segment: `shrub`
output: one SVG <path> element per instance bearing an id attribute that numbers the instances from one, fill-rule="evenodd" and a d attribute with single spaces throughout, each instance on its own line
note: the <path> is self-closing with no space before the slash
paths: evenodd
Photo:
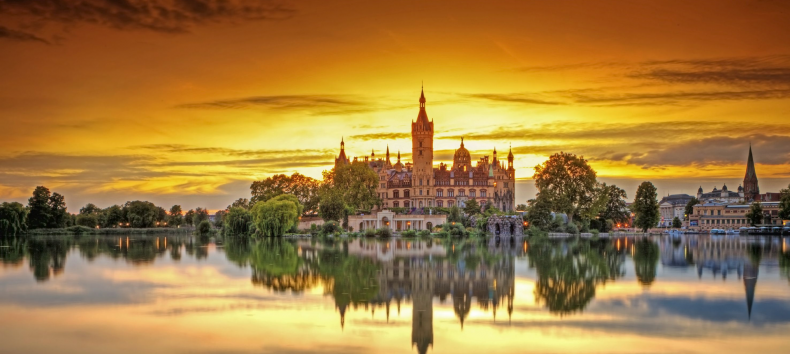
<path id="1" fill-rule="evenodd" d="M 417 234 L 421 237 L 429 237 L 430 235 L 430 231 L 428 230 L 422 230 Z"/>
<path id="2" fill-rule="evenodd" d="M 401 236 L 406 237 L 416 237 L 417 234 L 416 231 L 412 230 L 408 230 L 401 232 Z"/>
<path id="3" fill-rule="evenodd" d="M 467 235 L 467 230 L 459 223 L 451 224 L 453 223 L 445 223 L 442 227 L 443 231 L 448 233 L 450 236 L 457 237 L 463 237 Z"/>
<path id="4" fill-rule="evenodd" d="M 578 226 L 573 222 L 569 222 L 566 226 L 565 228 L 567 233 L 574 234 L 578 234 L 579 232 Z"/>
<path id="5" fill-rule="evenodd" d="M 386 228 L 381 228 L 376 230 L 376 234 L 380 237 L 385 238 L 392 237 L 392 230 L 389 228 L 388 228 L 384 227 Z"/>
<path id="6" fill-rule="evenodd" d="M 72 226 L 65 229 L 69 232 L 76 234 L 91 233 L 95 232 L 95 229 L 89 227 L 83 226 L 79 225 L 81 226 Z"/>
<path id="7" fill-rule="evenodd" d="M 203 220 L 198 224 L 197 231 L 199 235 L 208 235 L 211 231 L 212 226 L 210 221 L 208 220 Z"/>
<path id="8" fill-rule="evenodd" d="M 375 237 L 376 235 L 376 230 L 372 228 L 368 228 L 364 230 L 364 236 L 369 237 Z"/>
<path id="9" fill-rule="evenodd" d="M 328 221 L 323 224 L 321 230 L 323 234 L 333 234 L 333 233 L 342 231 L 342 230 L 338 222 L 334 221 Z"/>
<path id="10" fill-rule="evenodd" d="M 441 238 L 447 238 L 451 235 L 446 231 L 443 230 L 438 232 L 437 236 Z"/>
<path id="11" fill-rule="evenodd" d="M 232 207 L 224 217 L 224 227 L 226 233 L 238 235 L 245 235 L 249 233 L 252 220 L 252 217 L 249 211 L 240 207 Z"/>

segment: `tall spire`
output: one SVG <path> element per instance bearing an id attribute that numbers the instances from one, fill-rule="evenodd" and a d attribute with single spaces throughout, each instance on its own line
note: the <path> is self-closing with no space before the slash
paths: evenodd
<path id="1" fill-rule="evenodd" d="M 462 136 L 461 140 L 461 144 L 460 147 L 463 148 L 464 146 L 464 139 Z"/>
<path id="2" fill-rule="evenodd" d="M 397 157 L 399 163 L 401 158 L 400 152 L 398 149 L 398 156 Z"/>
<path id="3" fill-rule="evenodd" d="M 746 178 L 755 177 L 756 179 L 756 173 L 754 165 L 753 155 L 751 145 L 749 147 L 749 152 L 747 165 Z"/>

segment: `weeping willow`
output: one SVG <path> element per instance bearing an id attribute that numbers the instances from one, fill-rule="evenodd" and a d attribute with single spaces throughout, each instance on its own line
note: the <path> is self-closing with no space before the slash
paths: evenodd
<path id="1" fill-rule="evenodd" d="M 9 203 L 5 202 L 0 205 L 0 236 L 15 236 L 25 231 L 26 229 L 25 220 L 28 212 L 21 203 L 13 202 Z"/>
<path id="2" fill-rule="evenodd" d="M 290 195 L 282 195 L 263 202 L 256 203 L 252 210 L 253 221 L 263 236 L 272 237 L 282 236 L 287 231 L 297 224 L 302 207 L 294 197 Z"/>

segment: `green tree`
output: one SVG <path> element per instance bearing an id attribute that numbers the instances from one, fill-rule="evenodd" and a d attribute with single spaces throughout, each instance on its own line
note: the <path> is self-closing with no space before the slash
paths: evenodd
<path id="1" fill-rule="evenodd" d="M 153 203 L 146 201 L 129 201 L 125 203 L 122 209 L 123 219 L 130 224 L 130 227 L 137 228 L 149 228 L 154 227 L 156 222 L 159 217 L 159 209 Z"/>
<path id="2" fill-rule="evenodd" d="M 182 209 L 180 205 L 173 205 L 170 209 L 169 213 L 168 222 L 170 226 L 178 226 L 182 224 L 183 222 L 183 213 Z"/>
<path id="3" fill-rule="evenodd" d="M 257 202 L 252 208 L 251 213 L 258 230 L 265 236 L 274 237 L 282 236 L 283 234 L 297 225 L 300 212 L 303 208 L 293 196 L 286 195 L 282 195 L 263 202 Z"/>
<path id="4" fill-rule="evenodd" d="M 201 220 L 197 227 L 197 231 L 198 235 L 204 236 L 209 234 L 211 231 L 212 225 L 211 227 L 211 222 L 207 219 L 205 220 Z"/>
<path id="5" fill-rule="evenodd" d="M 320 183 L 316 180 L 298 173 L 295 173 L 290 176 L 282 174 L 275 175 L 264 180 L 253 182 L 250 187 L 252 198 L 250 203 L 254 204 L 260 201 L 266 201 L 280 195 L 289 194 L 296 196 L 303 208 L 303 212 L 312 213 L 317 211 L 320 198 L 319 191 Z"/>
<path id="6" fill-rule="evenodd" d="M 79 214 L 97 214 L 101 213 L 102 209 L 96 206 L 96 205 L 92 203 L 88 203 L 83 207 L 79 210 Z"/>
<path id="7" fill-rule="evenodd" d="M 660 219 L 659 206 L 657 198 L 657 189 L 651 182 L 647 181 L 641 183 L 637 190 L 635 200 L 632 206 L 632 209 L 635 214 L 635 220 L 634 224 L 645 232 L 650 228 L 655 227 Z"/>
<path id="8" fill-rule="evenodd" d="M 114 205 L 103 210 L 101 220 L 102 227 L 112 227 L 121 226 L 119 225 L 123 220 L 123 210 L 121 206 L 117 205 Z"/>
<path id="9" fill-rule="evenodd" d="M 214 226 L 218 228 L 223 226 L 224 224 L 224 219 L 226 215 L 227 211 L 225 210 L 219 210 L 215 213 Z"/>
<path id="10" fill-rule="evenodd" d="M 538 194 L 537 198 L 528 201 L 529 205 L 528 209 L 527 218 L 530 226 L 538 227 L 541 230 L 548 231 L 552 221 L 551 212 L 551 204 L 548 199 Z"/>
<path id="11" fill-rule="evenodd" d="M 610 219 L 616 222 L 621 223 L 628 221 L 630 217 L 629 211 L 626 202 L 627 195 L 625 191 L 615 185 L 607 185 L 604 183 L 601 187 L 606 195 L 607 197 L 605 206 L 599 215 L 600 219 L 605 220 Z"/>
<path id="12" fill-rule="evenodd" d="M 687 218 L 692 215 L 693 215 L 693 207 L 701 202 L 697 199 L 698 198 L 692 197 L 692 199 L 686 204 L 684 214 L 685 212 L 686 218 Z"/>
<path id="13" fill-rule="evenodd" d="M 82 213 L 77 216 L 76 224 L 80 226 L 84 226 L 94 228 L 99 224 L 99 219 L 97 214 L 93 213 Z"/>
<path id="14" fill-rule="evenodd" d="M 447 220 L 449 222 L 463 223 L 463 216 L 461 213 L 461 209 L 458 207 L 454 205 L 454 206 L 450 208 Z"/>
<path id="15" fill-rule="evenodd" d="M 51 228 L 64 228 L 71 225 L 71 217 L 68 213 L 65 201 L 65 197 L 58 193 L 52 193 L 49 200 L 50 213 L 50 217 L 48 227 Z"/>
<path id="16" fill-rule="evenodd" d="M 761 203 L 758 201 L 751 204 L 749 212 L 746 213 L 745 217 L 749 222 L 752 227 L 763 222 L 763 209 Z"/>
<path id="17" fill-rule="evenodd" d="M 224 219 L 224 226 L 226 233 L 234 235 L 245 235 L 249 233 L 249 225 L 252 221 L 252 217 L 249 211 L 242 207 L 231 207 Z"/>
<path id="18" fill-rule="evenodd" d="M 327 188 L 322 194 L 320 201 L 319 214 L 324 221 L 338 221 L 346 217 L 346 211 L 347 209 L 342 196 L 339 190 L 332 188 Z"/>
<path id="19" fill-rule="evenodd" d="M 340 192 L 345 205 L 353 209 L 354 211 L 361 210 L 365 211 L 381 205 L 381 201 L 376 192 L 379 180 L 378 175 L 365 162 L 356 162 L 346 165 L 340 165 L 329 173 L 324 173 L 324 185 L 335 189 Z"/>
<path id="20" fill-rule="evenodd" d="M 474 199 L 470 199 L 465 202 L 465 205 L 463 209 L 465 213 L 469 216 L 473 216 L 480 213 L 481 209 L 481 207 L 479 203 Z"/>
<path id="21" fill-rule="evenodd" d="M 25 231 L 27 227 L 26 222 L 28 211 L 21 203 L 15 202 L 3 202 L 0 206 L 0 236 L 15 236 Z"/>
<path id="22" fill-rule="evenodd" d="M 782 189 L 780 192 L 779 213 L 779 217 L 783 220 L 790 220 L 790 184 L 787 189 Z"/>
<path id="23" fill-rule="evenodd" d="M 546 162 L 535 167 L 534 179 L 538 193 L 542 194 L 549 202 L 553 211 L 566 213 L 572 221 L 572 217 L 585 217 L 589 218 L 598 213 L 594 205 L 598 200 L 599 191 L 597 189 L 596 173 L 587 163 L 585 159 L 569 153 L 560 152 L 551 156 Z"/>
<path id="24" fill-rule="evenodd" d="M 198 225 L 203 221 L 208 219 L 209 218 L 208 211 L 205 209 L 199 207 L 194 210 L 194 214 L 192 218 L 192 224 L 197 226 Z"/>
<path id="25" fill-rule="evenodd" d="M 191 226 L 194 225 L 193 220 L 194 220 L 195 210 L 191 209 L 185 213 L 184 218 L 184 223 Z"/>
<path id="26" fill-rule="evenodd" d="M 682 227 L 682 223 L 680 219 L 678 217 L 674 217 L 673 221 L 672 222 L 672 227 L 675 228 L 680 228 Z"/>
<path id="27" fill-rule="evenodd" d="M 516 207 L 516 211 L 526 211 L 528 208 L 527 204 L 518 204 Z"/>
<path id="28" fill-rule="evenodd" d="M 50 223 L 51 215 L 50 199 L 51 193 L 45 186 L 39 186 L 34 189 L 33 196 L 28 201 L 28 207 L 29 211 L 28 218 L 28 229 L 34 229 L 47 228 Z"/>
<path id="29" fill-rule="evenodd" d="M 239 207 L 249 210 L 251 206 L 250 201 L 246 198 L 239 198 L 226 208 L 229 210 L 232 208 Z"/>

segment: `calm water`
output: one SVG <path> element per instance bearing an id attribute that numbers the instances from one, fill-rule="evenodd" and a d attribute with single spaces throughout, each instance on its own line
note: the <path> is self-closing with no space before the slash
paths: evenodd
<path id="1" fill-rule="evenodd" d="M 704 236 L 676 239 L 667 237 L 638 240 L 623 238 L 608 241 L 463 243 L 392 240 L 387 242 L 359 239 L 330 243 L 312 240 L 247 242 L 236 239 L 200 239 L 186 236 L 150 237 L 0 239 L 0 353 L 337 353 L 624 352 L 787 352 L 790 334 L 790 240 L 777 238 L 712 238 Z"/>

